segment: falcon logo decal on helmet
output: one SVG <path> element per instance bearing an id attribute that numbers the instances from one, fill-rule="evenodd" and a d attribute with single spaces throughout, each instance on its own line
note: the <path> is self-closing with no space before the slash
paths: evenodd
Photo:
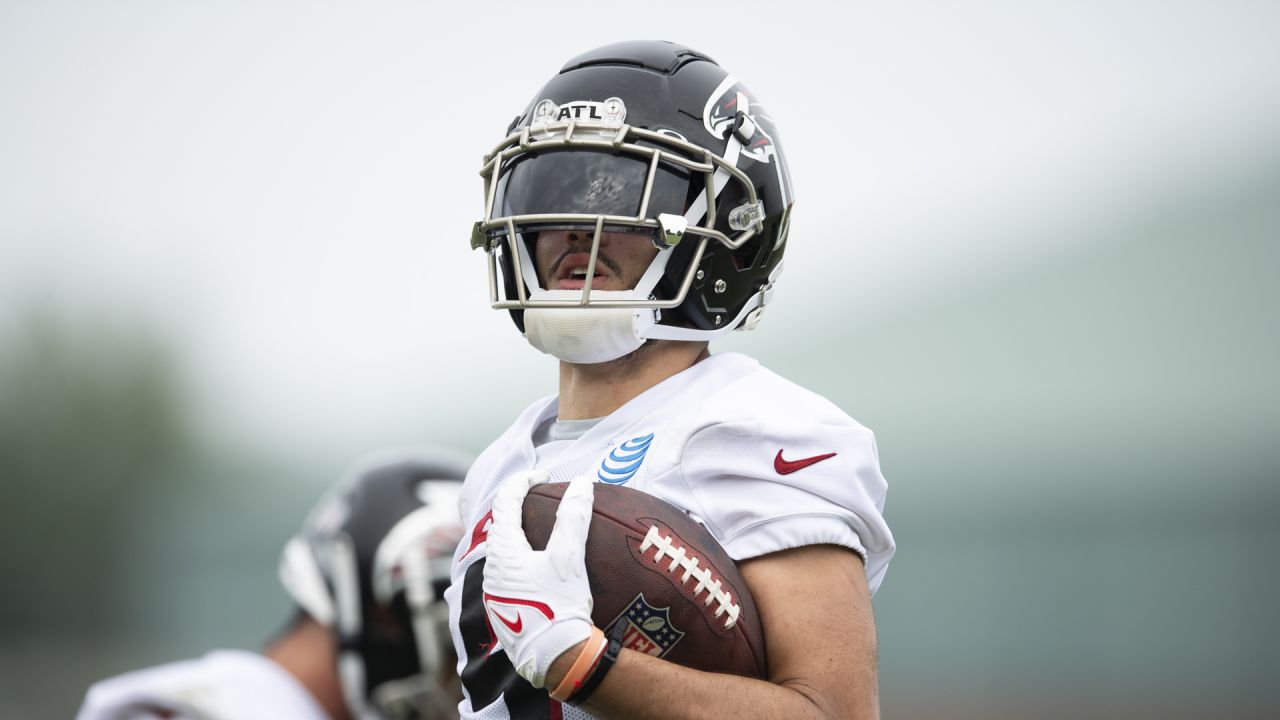
<path id="1" fill-rule="evenodd" d="M 727 76 L 708 99 L 703 115 L 703 123 L 707 132 L 722 139 L 730 132 L 736 132 L 742 145 L 741 154 L 759 162 L 769 163 L 776 157 L 777 152 L 772 134 L 765 126 L 772 127 L 773 121 L 763 107 L 756 102 L 750 92 L 731 76 Z"/>

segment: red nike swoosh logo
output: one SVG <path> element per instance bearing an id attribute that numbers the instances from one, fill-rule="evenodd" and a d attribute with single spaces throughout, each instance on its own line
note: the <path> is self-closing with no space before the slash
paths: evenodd
<path id="1" fill-rule="evenodd" d="M 774 460 L 774 468 L 778 473 L 783 475 L 790 474 L 837 455 L 837 453 L 830 453 L 818 455 L 793 461 L 784 460 L 782 455 L 783 451 L 780 449 Z"/>
<path id="2" fill-rule="evenodd" d="M 513 632 L 517 634 L 521 633 L 523 626 L 522 618 L 518 611 L 514 622 L 504 616 L 495 609 L 491 607 L 489 611 Z"/>
<path id="3" fill-rule="evenodd" d="M 483 598 L 488 614 L 495 616 L 514 633 L 519 634 L 523 628 L 523 621 L 519 611 L 516 611 L 516 619 L 513 621 L 504 616 L 493 607 L 494 603 L 531 607 L 541 613 L 549 620 L 554 620 L 554 612 L 547 604 L 534 600 L 496 596 L 488 593 L 483 593 Z"/>

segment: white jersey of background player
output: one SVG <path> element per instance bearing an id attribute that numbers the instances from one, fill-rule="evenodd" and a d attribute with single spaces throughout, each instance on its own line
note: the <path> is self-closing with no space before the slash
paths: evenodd
<path id="1" fill-rule="evenodd" d="M 382 453 L 370 458 L 330 491 L 311 513 L 301 533 L 287 543 L 280 566 L 281 580 L 298 607 L 292 622 L 262 653 L 228 650 L 115 676 L 91 686 L 76 720 L 138 720 L 162 718 L 189 720 L 437 720 L 454 717 L 458 698 L 439 595 L 447 582 L 448 561 L 462 533 L 456 513 L 460 483 L 468 463 L 459 455 L 425 448 Z"/>
<path id="2" fill-rule="evenodd" d="M 772 119 L 743 86 L 703 55 L 671 43 L 633 42 L 602 47 L 573 59 L 539 92 L 485 164 L 486 216 L 473 230 L 472 244 L 489 252 L 494 307 L 508 310 L 531 344 L 560 359 L 560 394 L 534 403 L 474 464 L 463 489 L 463 520 L 471 529 L 454 558 L 453 583 L 446 594 L 465 698 L 460 708 L 463 718 L 666 717 L 736 717 L 877 717 L 875 637 L 869 602 L 893 554 L 894 540 L 881 514 L 886 491 L 872 434 L 831 403 L 779 377 L 741 354 L 710 355 L 706 342 L 758 321 L 780 273 L 791 205 L 789 179 Z M 763 619 L 771 681 L 695 672 L 627 649 L 612 663 L 589 619 L 590 593 L 580 572 L 592 482 L 625 485 L 666 499 L 701 521 L 738 563 Z M 530 485 L 548 481 L 574 481 L 562 502 L 563 540 L 535 553 L 523 541 L 518 509 Z"/>

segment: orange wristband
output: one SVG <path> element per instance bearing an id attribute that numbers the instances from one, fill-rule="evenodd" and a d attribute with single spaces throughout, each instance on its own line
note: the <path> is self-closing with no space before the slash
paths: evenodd
<path id="1" fill-rule="evenodd" d="M 607 646 L 608 642 L 600 628 L 592 627 L 591 634 L 583 648 L 569 670 L 558 685 L 550 694 L 551 698 L 560 702 L 567 700 L 581 685 L 584 679 L 588 676 Z"/>

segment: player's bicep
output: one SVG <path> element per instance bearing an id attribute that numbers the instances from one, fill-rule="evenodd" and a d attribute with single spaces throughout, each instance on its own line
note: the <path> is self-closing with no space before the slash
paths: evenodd
<path id="1" fill-rule="evenodd" d="M 877 693 L 876 638 L 870 596 L 861 557 L 847 548 L 830 545 L 811 545 L 761 556 L 741 562 L 739 566 L 755 600 L 764 627 L 770 681 L 804 694 L 829 717 L 876 717 L 878 705 Z"/>

